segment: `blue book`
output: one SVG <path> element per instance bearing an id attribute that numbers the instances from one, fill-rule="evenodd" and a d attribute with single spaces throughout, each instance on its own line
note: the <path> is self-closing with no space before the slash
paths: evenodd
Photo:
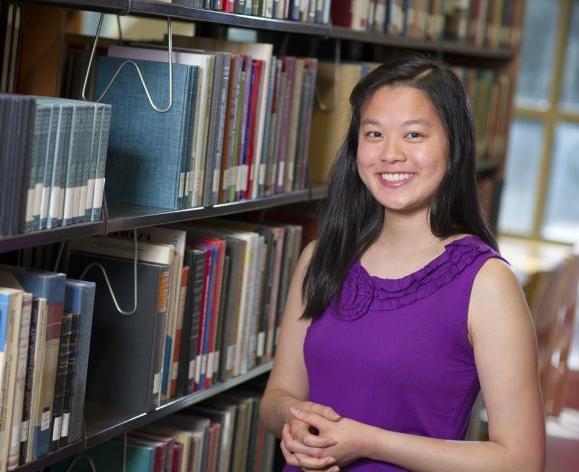
<path id="1" fill-rule="evenodd" d="M 1 265 L 0 267 L 13 273 L 26 292 L 31 292 L 33 296 L 47 298 L 46 356 L 44 360 L 44 369 L 42 375 L 42 381 L 40 405 L 40 410 L 36 412 L 31 412 L 31 421 L 35 421 L 35 429 L 33 449 L 33 458 L 37 459 L 49 452 L 50 436 L 50 428 L 56 373 L 58 365 L 58 359 L 65 290 L 65 274 L 42 271 L 35 271 L 17 267 Z"/>
<path id="2" fill-rule="evenodd" d="M 173 209 L 182 208 L 183 190 L 181 171 L 184 159 L 189 158 L 192 131 L 189 125 L 191 116 L 191 84 L 194 79 L 194 66 L 173 64 L 173 101 L 171 109 L 164 113 L 157 112 L 150 105 L 135 68 L 129 65 L 124 66 L 102 100 L 113 107 L 106 170 L 106 196 L 111 201 L 135 205 Z M 168 102 L 168 82 L 167 63 L 135 60 L 141 69 L 154 103 L 164 108 Z M 101 94 L 119 67 L 126 60 L 112 57 L 99 57 L 96 85 L 97 95 Z"/>
<path id="3" fill-rule="evenodd" d="M 94 304 L 96 286 L 95 282 L 66 279 L 65 288 L 64 310 L 69 313 L 79 313 L 79 326 L 78 345 L 72 383 L 72 389 L 73 393 L 69 424 L 68 443 L 80 440 L 82 431 L 81 430 L 86 385 Z"/>

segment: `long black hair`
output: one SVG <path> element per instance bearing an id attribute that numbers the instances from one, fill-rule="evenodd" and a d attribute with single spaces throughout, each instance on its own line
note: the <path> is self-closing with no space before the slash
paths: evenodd
<path id="1" fill-rule="evenodd" d="M 375 69 L 357 83 L 350 96 L 351 116 L 347 134 L 330 172 L 326 204 L 320 213 L 319 236 L 303 281 L 302 293 L 305 303 L 303 318 L 312 319 L 320 317 L 330 302 L 338 293 L 351 265 L 378 237 L 383 227 L 384 219 L 384 208 L 371 194 L 359 177 L 356 159 L 362 108 L 376 91 L 383 86 L 408 86 L 423 91 L 429 98 L 444 125 L 448 141 L 448 160 L 446 173 L 433 198 L 429 213 L 429 221 L 432 233 L 438 237 L 447 237 L 455 234 L 466 233 L 476 235 L 496 250 L 497 243 L 481 212 L 476 176 L 476 162 L 475 137 L 472 113 L 468 98 L 461 82 L 448 66 L 424 56 L 412 55 L 398 58 Z"/>

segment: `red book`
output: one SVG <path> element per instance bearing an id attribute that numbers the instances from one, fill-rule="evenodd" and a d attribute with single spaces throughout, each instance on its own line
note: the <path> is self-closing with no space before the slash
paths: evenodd
<path id="1" fill-rule="evenodd" d="M 183 458 L 183 447 L 184 447 L 182 443 L 176 441 L 173 446 L 173 461 L 171 469 L 171 472 L 180 472 Z"/>
<path id="2" fill-rule="evenodd" d="M 247 172 L 246 189 L 243 198 L 248 199 L 252 198 L 252 190 L 254 179 L 254 161 L 260 161 L 254 157 L 255 147 L 255 142 L 258 131 L 256 125 L 256 120 L 259 113 L 258 104 L 258 98 L 262 90 L 262 74 L 264 61 L 260 60 L 253 60 L 254 73 L 249 108 L 248 127 L 249 125 L 249 137 L 246 149 L 246 160 Z"/>
<path id="3" fill-rule="evenodd" d="M 212 251 L 206 251 L 205 271 L 203 279 L 204 280 L 201 301 L 201 314 L 199 324 L 199 333 L 197 341 L 195 375 L 195 386 L 194 390 L 196 391 L 201 389 L 201 377 L 205 375 L 207 359 L 203 352 L 203 341 L 206 329 L 207 307 L 211 263 L 212 257 Z M 197 248 L 202 250 L 206 248 L 194 246 Z"/>
<path id="4" fill-rule="evenodd" d="M 234 11 L 234 0 L 224 0 L 223 3 L 223 11 L 229 13 L 233 13 Z"/>
<path id="5" fill-rule="evenodd" d="M 331 5 L 331 16 L 332 24 L 341 26 L 350 27 L 352 26 L 352 0 L 332 0 Z"/>
<path id="6" fill-rule="evenodd" d="M 177 316 L 182 320 L 184 315 L 188 279 L 190 270 L 188 266 L 183 266 L 181 274 L 179 296 L 179 300 L 177 308 L 178 312 Z M 179 362 L 181 353 L 182 323 L 177 325 L 174 342 L 175 347 L 174 350 L 173 363 L 175 364 Z M 177 392 L 177 377 L 176 375 L 180 369 L 176 368 L 174 370 L 175 375 L 174 378 L 170 379 L 169 396 L 171 398 L 175 397 Z"/>

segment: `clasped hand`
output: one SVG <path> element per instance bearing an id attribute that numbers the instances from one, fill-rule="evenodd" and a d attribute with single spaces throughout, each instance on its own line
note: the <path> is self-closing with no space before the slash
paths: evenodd
<path id="1" fill-rule="evenodd" d="M 338 466 L 343 466 L 359 458 L 364 456 L 364 424 L 339 416 L 332 408 L 309 402 L 301 402 L 299 408 L 289 408 L 292 416 L 282 429 L 281 449 L 287 463 L 292 466 L 299 467 L 305 471 L 328 472 L 336 472 L 340 470 Z M 311 428 L 315 428 L 320 434 L 316 435 L 311 433 Z"/>

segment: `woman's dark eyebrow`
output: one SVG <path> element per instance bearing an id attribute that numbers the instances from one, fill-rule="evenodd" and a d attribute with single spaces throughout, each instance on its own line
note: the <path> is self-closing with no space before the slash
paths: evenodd
<path id="1" fill-rule="evenodd" d="M 380 122 L 378 120 L 370 118 L 366 118 L 361 121 L 361 125 L 372 124 L 370 125 L 375 125 L 379 126 L 380 124 Z"/>
<path id="2" fill-rule="evenodd" d="M 432 128 L 432 126 L 430 122 L 428 120 L 419 118 L 420 119 L 414 119 L 406 121 L 403 124 L 404 126 L 416 124 L 420 124 L 426 126 L 430 128 Z"/>

